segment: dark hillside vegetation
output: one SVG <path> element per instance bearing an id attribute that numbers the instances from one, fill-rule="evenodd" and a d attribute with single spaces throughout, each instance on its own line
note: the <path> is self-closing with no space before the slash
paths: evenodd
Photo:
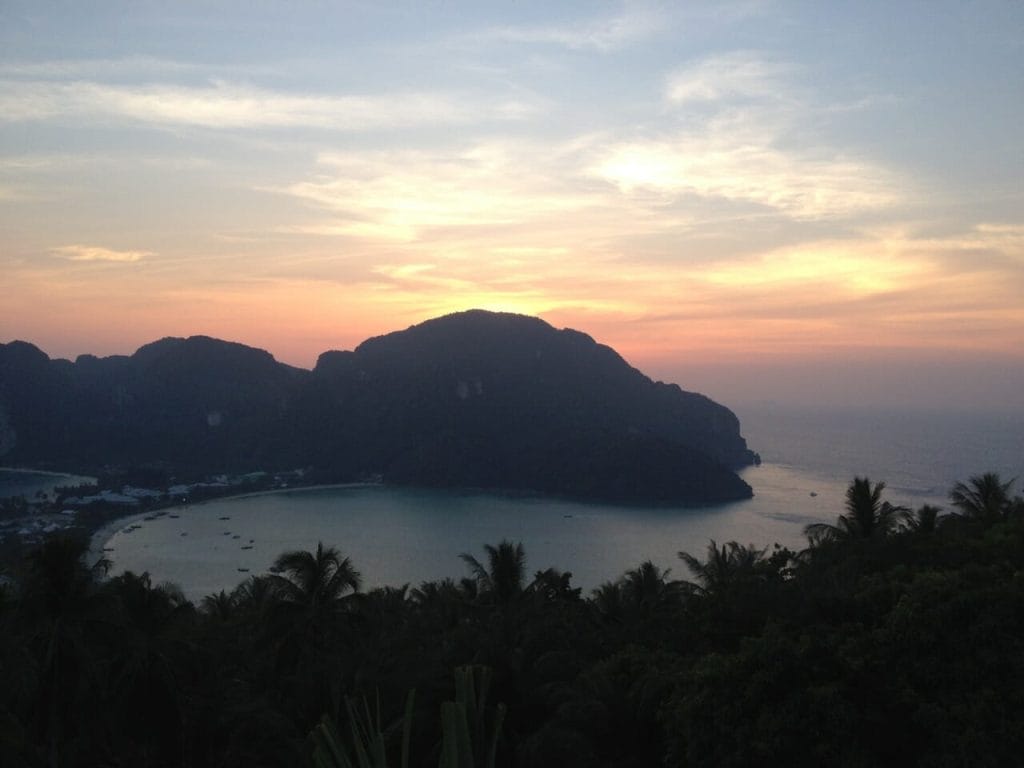
<path id="1" fill-rule="evenodd" d="M 432 320 L 405 330 L 368 340 L 350 352 L 325 352 L 312 372 L 281 364 L 265 351 L 205 337 L 167 338 L 142 347 L 133 356 L 52 361 L 36 347 L 20 341 L 0 346 L 0 461 L 6 464 L 99 474 L 118 468 L 160 467 L 166 474 L 184 476 L 305 468 L 322 481 L 340 482 L 373 479 L 394 483 L 522 490 L 620 502 L 695 504 L 750 498 L 752 491 L 733 471 L 758 460 L 746 446 L 734 413 L 706 397 L 646 378 L 609 348 L 576 331 L 555 329 L 537 318 L 472 310 Z"/>
<path id="2" fill-rule="evenodd" d="M 82 765 L 183 766 L 339 766 L 356 757 L 361 747 L 394 765 L 431 766 L 481 765 L 582 767 L 803 765 L 882 766 L 1002 766 L 1019 764 L 1024 744 L 1024 503 L 995 475 L 981 475 L 954 487 L 951 514 L 887 506 L 882 485 L 857 477 L 833 527 L 809 530 L 810 546 L 801 553 L 712 541 L 704 553 L 681 553 L 671 572 L 647 561 L 584 597 L 567 572 L 530 570 L 522 546 L 506 541 L 463 555 L 463 578 L 361 591 L 357 554 L 322 545 L 313 552 L 283 553 L 274 570 L 192 605 L 171 586 L 153 584 L 147 575 L 126 574 L 107 580 L 82 560 L 82 543 L 55 537 L 31 554 L 0 590 L 0 762 L 5 766 Z"/>

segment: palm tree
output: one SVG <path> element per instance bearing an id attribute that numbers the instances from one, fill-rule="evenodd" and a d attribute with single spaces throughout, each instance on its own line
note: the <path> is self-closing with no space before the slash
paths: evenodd
<path id="1" fill-rule="evenodd" d="M 272 569 L 275 583 L 280 589 L 282 601 L 305 607 L 312 612 L 335 607 L 346 597 L 346 592 L 358 593 L 361 586 L 361 576 L 354 568 L 349 558 L 343 558 L 335 547 L 324 547 L 323 542 L 318 542 L 316 553 L 302 550 L 285 552 L 277 558 Z"/>
<path id="2" fill-rule="evenodd" d="M 621 583 L 617 581 L 603 583 L 592 591 L 591 603 L 604 621 L 621 622 L 624 618 L 624 607 Z"/>
<path id="3" fill-rule="evenodd" d="M 280 687 L 276 694 L 301 717 L 313 717 L 331 707 L 331 703 L 340 701 L 339 686 L 343 685 L 343 676 L 351 671 L 349 654 L 339 651 L 354 642 L 354 625 L 342 619 L 350 616 L 356 606 L 355 599 L 360 597 L 361 578 L 349 559 L 342 556 L 337 549 L 318 542 L 315 552 L 302 550 L 285 552 L 276 559 L 268 580 L 274 590 L 265 616 L 268 635 L 274 648 L 271 674 L 277 677 Z"/>
<path id="4" fill-rule="evenodd" d="M 465 591 L 449 577 L 439 581 L 424 582 L 410 592 L 410 599 L 420 619 L 445 630 L 456 626 L 464 614 L 466 602 Z"/>
<path id="5" fill-rule="evenodd" d="M 812 544 L 835 540 L 852 540 L 881 538 L 892 532 L 900 515 L 908 510 L 904 507 L 892 505 L 887 501 L 882 501 L 881 495 L 886 486 L 883 481 L 873 485 L 868 478 L 856 477 L 846 491 L 845 505 L 847 513 L 839 516 L 835 525 L 824 523 L 811 524 L 805 527 L 805 532 Z"/>
<path id="6" fill-rule="evenodd" d="M 404 625 L 408 616 L 407 610 L 412 600 L 408 584 L 404 584 L 400 587 L 383 586 L 374 589 L 363 595 L 360 607 L 361 633 L 364 638 L 372 638 L 387 634 L 394 634 Z"/>
<path id="7" fill-rule="evenodd" d="M 564 572 L 559 569 L 552 567 L 545 570 L 536 572 L 533 581 L 526 590 L 546 602 L 552 602 L 562 600 L 574 601 L 579 599 L 582 590 L 571 586 L 572 572 Z"/>
<path id="8" fill-rule="evenodd" d="M 230 600 L 233 608 L 255 616 L 263 615 L 275 604 L 282 589 L 280 585 L 285 580 L 278 578 L 274 575 L 261 575 L 250 577 L 238 585 L 230 594 Z"/>
<path id="9" fill-rule="evenodd" d="M 218 591 L 220 592 L 207 595 L 201 601 L 201 606 L 202 610 L 205 614 L 222 622 L 229 620 L 233 614 L 235 606 L 235 602 L 230 594 L 223 590 Z"/>
<path id="10" fill-rule="evenodd" d="M 487 554 L 487 567 L 470 554 L 464 553 L 459 556 L 469 567 L 473 579 L 478 586 L 481 596 L 486 596 L 500 604 L 506 604 L 523 592 L 525 585 L 526 561 L 525 553 L 521 543 L 514 544 L 507 540 L 502 540 L 497 547 L 485 544 L 484 549 Z"/>
<path id="11" fill-rule="evenodd" d="M 1011 504 L 1011 499 L 1009 493 L 1014 481 L 1002 482 L 998 473 L 990 472 L 980 475 L 972 476 L 967 483 L 957 482 L 949 494 L 950 501 L 964 515 L 973 519 L 990 521 L 1002 518 L 1008 514 Z"/>
<path id="12" fill-rule="evenodd" d="M 622 595 L 625 602 L 640 608 L 651 609 L 676 601 L 681 595 L 681 583 L 667 579 L 672 569 L 661 570 L 649 560 L 643 562 L 637 568 L 627 571 L 620 580 Z"/>
<path id="13" fill-rule="evenodd" d="M 702 562 L 687 552 L 681 551 L 677 553 L 700 583 L 691 585 L 697 593 L 712 594 L 721 592 L 738 581 L 757 578 L 759 565 L 763 563 L 766 549 L 756 549 L 753 545 L 743 546 L 734 541 L 728 542 L 719 549 L 714 540 L 709 540 L 706 560 Z"/>
<path id="14" fill-rule="evenodd" d="M 195 657 L 195 649 L 185 639 L 194 615 L 194 608 L 177 587 L 168 583 L 153 587 L 148 573 L 137 575 L 128 571 L 103 586 L 119 606 L 118 653 L 111 666 L 114 715 L 118 716 L 120 740 L 128 750 L 160 754 L 176 753 L 182 748 L 189 716 L 188 707 L 179 680 Z"/>
<path id="15" fill-rule="evenodd" d="M 97 646 L 95 640 L 101 629 L 111 626 L 113 617 L 110 603 L 97 587 L 97 579 L 106 571 L 106 561 L 101 561 L 90 568 L 84 563 L 87 547 L 86 539 L 56 536 L 49 538 L 27 556 L 22 586 L 21 610 L 29 628 L 28 645 L 34 658 L 39 682 L 39 713 L 35 725 L 46 748 L 47 761 L 52 765 L 61 763 L 64 751 L 77 733 L 79 738 L 88 731 L 88 716 L 95 713 L 91 697 L 99 685 L 100 665 L 93 656 Z"/>
<path id="16" fill-rule="evenodd" d="M 907 511 L 903 513 L 903 530 L 912 533 L 925 534 L 934 533 L 943 517 L 941 513 L 941 508 L 933 505 L 924 504 L 915 512 Z"/>

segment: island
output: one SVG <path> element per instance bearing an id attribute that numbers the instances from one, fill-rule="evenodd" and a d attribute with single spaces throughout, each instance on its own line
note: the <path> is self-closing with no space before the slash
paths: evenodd
<path id="1" fill-rule="evenodd" d="M 207 337 L 167 338 L 143 346 L 131 356 L 80 356 L 74 361 L 51 359 L 34 345 L 20 340 L 0 345 L 0 463 L 99 474 L 126 467 L 176 479 L 302 466 L 311 478 L 325 482 L 376 480 L 390 484 L 529 492 L 621 503 L 687 505 L 717 503 L 749 498 L 753 492 L 736 471 L 759 460 L 743 439 L 736 414 L 709 398 L 645 376 L 612 349 L 575 330 L 555 328 L 537 317 L 470 309 L 364 341 L 352 351 L 325 351 L 311 371 L 279 363 L 267 351 Z"/>

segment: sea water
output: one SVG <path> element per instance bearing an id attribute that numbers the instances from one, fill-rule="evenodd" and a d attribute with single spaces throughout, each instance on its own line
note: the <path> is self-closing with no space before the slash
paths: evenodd
<path id="1" fill-rule="evenodd" d="M 702 557 L 709 541 L 801 548 L 807 544 L 802 531 L 809 522 L 833 522 L 842 511 L 845 490 L 855 475 L 888 482 L 884 499 L 913 508 L 926 503 L 948 506 L 947 493 L 954 482 L 985 471 L 997 471 L 1006 479 L 1024 475 L 1024 416 L 857 410 L 819 411 L 764 405 L 736 409 L 750 446 L 761 453 L 763 464 L 741 472 L 756 494 L 751 500 L 701 508 L 651 508 L 579 503 L 549 498 L 378 487 L 359 487 L 300 490 L 221 500 L 175 509 L 158 518 L 128 522 L 105 543 L 113 574 L 126 570 L 150 573 L 155 582 L 176 582 L 192 600 L 234 586 L 248 576 L 266 572 L 280 552 L 315 548 L 318 542 L 338 548 L 363 576 L 364 587 L 418 585 L 421 581 L 468 575 L 461 552 L 484 560 L 483 546 L 506 539 L 524 544 L 529 573 L 551 567 L 572 572 L 574 584 L 589 590 L 648 560 L 680 577 L 688 574 L 677 553 L 683 550 Z"/>

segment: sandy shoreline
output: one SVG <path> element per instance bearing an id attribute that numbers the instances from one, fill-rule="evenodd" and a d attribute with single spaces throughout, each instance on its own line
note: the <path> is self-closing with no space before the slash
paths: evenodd
<path id="1" fill-rule="evenodd" d="M 292 492 L 302 492 L 329 489 L 362 488 L 382 486 L 382 483 L 359 482 L 361 483 L 348 483 L 328 484 L 282 488 L 220 496 L 193 503 L 186 503 L 164 506 L 155 512 L 151 510 L 134 513 L 111 520 L 91 534 L 86 557 L 87 564 L 91 566 L 104 557 L 103 549 L 107 543 L 119 530 L 160 512 L 167 512 L 186 507 L 199 507 L 216 502 Z"/>

